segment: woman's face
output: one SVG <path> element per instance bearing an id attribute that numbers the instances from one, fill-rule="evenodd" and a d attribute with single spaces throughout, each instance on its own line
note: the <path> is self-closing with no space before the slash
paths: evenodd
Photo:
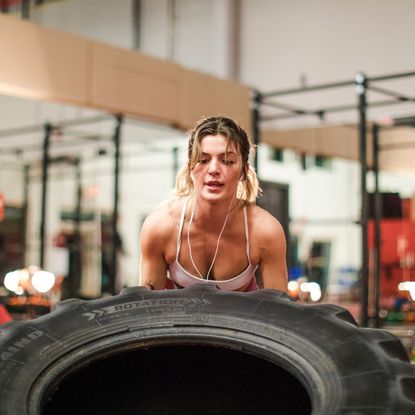
<path id="1" fill-rule="evenodd" d="M 201 156 L 192 173 L 196 192 L 206 200 L 215 201 L 222 201 L 234 197 L 237 191 L 237 187 L 242 175 L 242 161 L 241 156 L 233 144 L 230 145 L 226 154 L 227 138 L 220 134 L 216 135 L 208 135 L 203 138 L 201 142 Z"/>

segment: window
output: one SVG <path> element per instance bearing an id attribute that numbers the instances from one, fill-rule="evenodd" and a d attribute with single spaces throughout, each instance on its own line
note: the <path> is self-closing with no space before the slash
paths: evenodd
<path id="1" fill-rule="evenodd" d="M 331 245 L 331 241 L 313 241 L 309 255 L 308 262 L 308 270 L 307 274 L 309 281 L 318 283 L 320 287 L 322 292 L 324 293 L 327 286 L 329 272 Z"/>
<path id="2" fill-rule="evenodd" d="M 331 169 L 331 158 L 320 155 L 315 155 L 314 163 L 316 167 L 318 167 L 327 169 Z"/>
<path id="3" fill-rule="evenodd" d="M 284 161 L 284 156 L 283 151 L 282 149 L 272 148 L 271 153 L 271 159 L 275 161 L 282 162 Z"/>

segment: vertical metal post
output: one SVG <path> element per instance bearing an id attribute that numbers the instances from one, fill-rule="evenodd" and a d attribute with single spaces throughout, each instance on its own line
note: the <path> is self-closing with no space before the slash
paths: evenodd
<path id="1" fill-rule="evenodd" d="M 24 164 L 24 177 L 23 200 L 23 231 L 22 229 L 23 237 L 23 243 L 22 248 L 23 256 L 23 262 L 22 267 L 26 267 L 28 265 L 27 250 L 27 242 L 28 234 L 27 236 L 28 223 L 29 219 L 28 218 L 29 194 L 30 167 L 29 164 Z"/>
<path id="2" fill-rule="evenodd" d="M 77 186 L 76 193 L 76 203 L 74 219 L 74 241 L 72 253 L 73 257 L 73 268 L 70 277 L 69 285 L 70 297 L 78 297 L 82 278 L 82 255 L 81 232 L 80 228 L 81 220 L 82 199 L 81 162 L 80 158 L 77 158 L 74 163 L 76 170 L 76 182 Z"/>
<path id="3" fill-rule="evenodd" d="M 117 279 L 118 263 L 117 256 L 120 242 L 118 230 L 119 202 L 119 182 L 120 160 L 120 144 L 121 130 L 123 119 L 122 115 L 116 115 L 116 125 L 113 138 L 115 150 L 114 157 L 114 191 L 113 204 L 112 227 L 112 240 L 111 263 L 111 268 L 109 285 L 110 293 L 112 294 L 116 294 L 117 284 Z"/>
<path id="4" fill-rule="evenodd" d="M 76 194 L 76 198 L 75 221 L 75 231 L 76 235 L 80 236 L 80 225 L 81 221 L 82 203 L 82 183 L 81 166 L 81 162 L 80 158 L 77 158 L 75 162 L 76 172 L 76 181 L 77 187 Z"/>
<path id="5" fill-rule="evenodd" d="M 132 17 L 133 39 L 133 48 L 136 49 L 140 49 L 141 45 L 141 33 L 142 7 L 141 0 L 133 0 L 132 5 Z"/>
<path id="6" fill-rule="evenodd" d="M 369 258 L 368 251 L 368 198 L 366 182 L 367 168 L 367 151 L 366 147 L 367 139 L 367 117 L 366 119 L 367 105 L 366 97 L 367 91 L 367 79 L 364 73 L 357 73 L 355 77 L 356 92 L 358 96 L 359 116 L 359 150 L 361 169 L 361 217 L 360 221 L 361 227 L 361 240 L 362 260 L 360 276 L 361 301 L 360 320 L 361 326 L 366 327 L 368 324 L 368 292 L 369 288 L 368 279 L 369 274 L 368 259 Z"/>
<path id="7" fill-rule="evenodd" d="M 178 161 L 178 147 L 173 147 L 172 151 L 173 159 L 173 189 L 175 186 L 176 182 L 176 178 L 178 171 L 179 166 Z"/>
<path id="8" fill-rule="evenodd" d="M 374 286 L 374 303 L 375 313 L 374 326 L 379 329 L 380 326 L 380 318 L 379 314 L 380 310 L 380 299 L 381 277 L 381 225 L 382 211 L 381 194 L 379 190 L 379 136 L 380 126 L 375 123 L 372 125 L 373 153 L 373 162 L 374 184 L 375 185 L 374 192 L 374 260 L 373 264 Z"/>
<path id="9" fill-rule="evenodd" d="M 252 124 L 253 142 L 255 146 L 254 168 L 259 176 L 258 165 L 258 161 L 257 148 L 260 142 L 260 122 L 261 116 L 260 112 L 262 100 L 262 94 L 258 91 L 255 90 L 253 98 L 252 117 Z"/>
<path id="10" fill-rule="evenodd" d="M 43 156 L 42 157 L 42 177 L 41 200 L 41 210 L 40 233 L 40 243 L 39 262 L 39 266 L 44 269 L 45 261 L 45 237 L 46 225 L 47 191 L 48 174 L 49 160 L 49 154 L 50 140 L 53 128 L 50 123 L 46 123 L 44 127 Z"/>
<path id="11" fill-rule="evenodd" d="M 22 19 L 30 19 L 30 0 L 23 0 L 21 4 L 21 15 Z"/>

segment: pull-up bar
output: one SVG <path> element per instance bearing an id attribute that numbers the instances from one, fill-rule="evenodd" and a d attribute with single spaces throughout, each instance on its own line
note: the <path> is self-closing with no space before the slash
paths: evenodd
<path id="1" fill-rule="evenodd" d="M 9 137 L 39 132 L 43 131 L 45 124 L 37 124 L 21 127 L 11 128 L 0 130 L 0 138 L 9 138 Z M 104 116 L 100 115 L 101 116 L 78 118 L 80 119 L 75 119 L 64 121 L 58 123 L 54 123 L 54 127 L 57 128 L 85 125 L 103 121 L 109 121 L 113 118 L 107 115 Z"/>
<path id="2" fill-rule="evenodd" d="M 351 86 L 349 87 L 355 86 L 355 81 L 350 80 L 341 81 L 332 83 L 327 83 L 319 84 L 311 86 L 307 86 L 299 88 L 293 88 L 282 90 L 273 91 L 266 93 L 262 93 L 263 98 L 267 98 L 277 96 L 284 96 L 294 94 L 300 94 L 308 92 L 319 91 L 326 89 L 341 88 Z M 415 76 L 415 72 L 405 72 L 373 77 L 366 77 L 367 82 L 374 82 L 383 81 L 402 78 Z"/>
<path id="3" fill-rule="evenodd" d="M 292 118 L 295 118 L 299 116 L 305 116 L 309 115 L 313 116 L 317 116 L 321 119 L 323 119 L 326 113 L 331 113 L 349 111 L 356 110 L 357 106 L 353 104 L 322 108 L 317 110 L 307 110 L 291 107 L 291 113 L 287 114 L 283 114 L 264 116 L 261 117 L 261 121 L 267 121 L 280 120 Z M 395 98 L 395 100 L 390 100 L 378 101 L 370 103 L 366 103 L 367 108 L 373 108 L 378 107 L 389 106 L 402 103 L 402 101 L 408 102 L 409 101 L 415 101 L 414 99 L 405 99 L 407 100 L 399 99 L 398 102 Z M 263 102 L 262 105 L 265 106 L 271 106 L 275 108 L 288 109 L 288 106 L 283 107 L 275 103 Z"/>

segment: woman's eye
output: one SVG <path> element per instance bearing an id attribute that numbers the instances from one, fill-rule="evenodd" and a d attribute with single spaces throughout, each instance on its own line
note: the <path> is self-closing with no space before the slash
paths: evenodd
<path id="1" fill-rule="evenodd" d="M 200 162 L 201 164 L 205 164 L 209 162 L 209 159 L 201 159 Z"/>
<path id="2" fill-rule="evenodd" d="M 233 160 L 227 159 L 223 159 L 223 160 L 222 162 L 226 165 L 230 165 L 235 164 L 235 161 Z"/>

